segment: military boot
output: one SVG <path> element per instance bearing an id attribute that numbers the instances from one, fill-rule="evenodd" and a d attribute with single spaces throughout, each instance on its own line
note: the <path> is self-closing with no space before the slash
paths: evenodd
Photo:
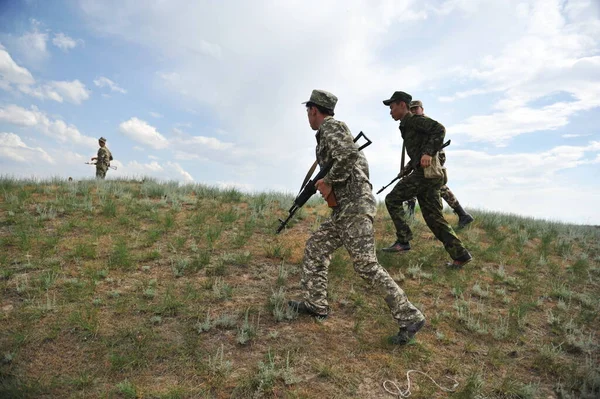
<path id="1" fill-rule="evenodd" d="M 425 324 L 425 319 L 419 321 L 407 326 L 400 329 L 397 335 L 395 335 L 389 338 L 389 342 L 393 344 L 400 345 L 404 345 L 408 343 L 413 339 L 415 335 Z"/>
<path id="2" fill-rule="evenodd" d="M 463 266 L 468 263 L 472 261 L 472 255 L 468 252 L 466 252 L 466 254 L 460 257 L 455 259 L 451 262 L 449 262 L 445 265 L 449 268 L 454 269 L 462 269 Z"/>
<path id="3" fill-rule="evenodd" d="M 400 242 L 398 239 L 395 243 L 388 247 L 382 248 L 382 251 L 387 252 L 392 252 L 397 253 L 406 252 L 410 250 L 411 248 L 410 243 L 406 242 Z"/>
<path id="4" fill-rule="evenodd" d="M 295 311 L 300 314 L 306 314 L 322 320 L 326 319 L 329 315 L 327 313 L 323 314 L 318 314 L 320 313 L 315 312 L 308 307 L 304 301 L 297 301 L 292 300 L 288 301 L 288 307 L 292 308 Z"/>
<path id="5" fill-rule="evenodd" d="M 459 216 L 458 227 L 459 228 L 463 228 L 467 226 L 469 224 L 474 221 L 474 218 L 464 210 L 460 204 L 454 208 L 455 213 Z"/>

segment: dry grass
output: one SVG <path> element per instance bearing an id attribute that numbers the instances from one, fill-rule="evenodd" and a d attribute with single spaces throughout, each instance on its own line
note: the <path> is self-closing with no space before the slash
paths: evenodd
<path id="1" fill-rule="evenodd" d="M 476 258 L 463 272 L 443 269 L 446 254 L 417 214 L 412 252 L 400 256 L 381 254 L 380 261 L 399 280 L 411 300 L 425 312 L 429 322 L 411 345 L 393 348 L 385 339 L 397 331 L 384 302 L 354 272 L 346 251 L 337 252 L 330 267 L 330 317 L 323 322 L 304 317 L 276 317 L 272 297 L 297 298 L 304 244 L 309 234 L 329 212 L 319 200 L 310 201 L 282 235 L 274 235 L 278 217 L 282 217 L 293 198 L 273 193 L 250 196 L 233 190 L 222 191 L 210 187 L 126 181 L 38 182 L 0 178 L 0 397 L 246 398 L 259 397 L 317 398 L 388 398 L 381 385 L 386 378 L 405 384 L 404 375 L 410 368 L 424 371 L 444 385 L 448 375 L 460 382 L 456 393 L 443 394 L 425 378 L 413 377 L 413 397 L 492 398 L 591 398 L 600 396 L 599 358 L 600 236 L 598 228 L 567 225 L 475 210 L 476 222 L 458 233 Z M 380 247 L 393 240 L 391 222 L 382 206 L 376 220 L 376 240 Z M 447 213 L 448 220 L 455 225 L 458 218 Z"/>

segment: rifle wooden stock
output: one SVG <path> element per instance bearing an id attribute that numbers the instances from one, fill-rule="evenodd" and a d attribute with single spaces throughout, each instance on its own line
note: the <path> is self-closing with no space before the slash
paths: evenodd
<path id="1" fill-rule="evenodd" d="M 330 194 L 327 196 L 326 200 L 329 207 L 333 207 L 337 206 L 337 201 L 334 194 L 333 189 Z"/>

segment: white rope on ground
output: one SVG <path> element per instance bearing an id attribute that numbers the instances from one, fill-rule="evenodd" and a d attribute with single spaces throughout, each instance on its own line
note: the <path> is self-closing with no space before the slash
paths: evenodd
<path id="1" fill-rule="evenodd" d="M 383 388 L 390 394 L 402 398 L 408 398 L 411 394 L 411 382 L 409 374 L 414 372 L 419 373 L 425 376 L 431 380 L 438 388 L 445 392 L 454 392 L 459 384 L 455 379 L 450 377 L 445 377 L 455 382 L 452 388 L 445 388 L 441 386 L 431 377 L 426 373 L 416 370 L 409 370 L 406 374 L 407 381 L 408 383 L 407 388 L 404 392 L 397 383 L 393 381 L 387 380 L 383 382 Z M 397 392 L 390 390 L 387 386 L 388 384 L 393 386 Z"/>

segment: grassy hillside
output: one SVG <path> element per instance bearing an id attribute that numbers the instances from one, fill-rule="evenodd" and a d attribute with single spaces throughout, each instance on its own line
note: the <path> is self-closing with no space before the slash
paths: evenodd
<path id="1" fill-rule="evenodd" d="M 404 389 L 408 369 L 424 371 L 444 387 L 452 384 L 446 375 L 460 382 L 455 393 L 444 393 L 423 376 L 412 374 L 412 398 L 596 398 L 600 396 L 600 316 L 600 228 L 575 226 L 494 213 L 473 212 L 476 222 L 458 234 L 476 258 L 462 272 L 442 268 L 447 255 L 425 225 L 419 212 L 413 223 L 415 234 L 412 252 L 402 255 L 379 254 L 380 261 L 428 318 L 428 324 L 410 345 L 394 348 L 385 338 L 398 332 L 384 302 L 354 272 L 345 249 L 336 252 L 330 268 L 330 317 L 323 322 L 288 312 L 285 302 L 299 296 L 299 278 L 305 239 L 330 211 L 316 198 L 298 213 L 288 230 L 276 236 L 277 217 L 284 217 L 293 197 L 269 193 L 252 195 L 198 185 L 159 184 L 153 181 L 24 181 L 0 178 L 0 397 L 5 398 L 137 398 L 393 398 L 381 386 L 385 380 L 397 381 Z M 376 219 L 376 237 L 379 248 L 393 241 L 393 226 L 383 206 Z M 447 219 L 455 226 L 457 217 L 447 213 Z"/>

